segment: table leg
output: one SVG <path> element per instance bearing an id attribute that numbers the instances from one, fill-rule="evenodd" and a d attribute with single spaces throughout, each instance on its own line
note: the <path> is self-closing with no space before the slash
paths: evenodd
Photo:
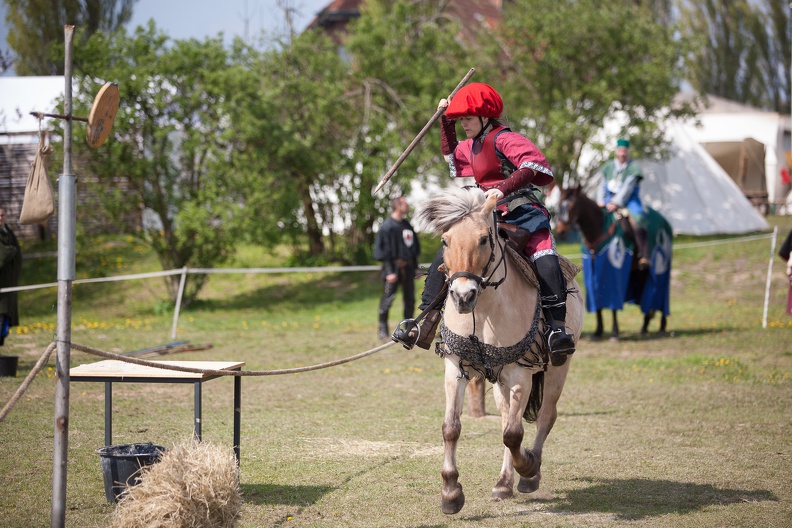
<path id="1" fill-rule="evenodd" d="M 112 441 L 112 382 L 105 382 L 105 445 L 107 446 L 111 445 Z"/>
<path id="2" fill-rule="evenodd" d="M 199 381 L 194 383 L 194 390 L 195 428 L 194 430 L 196 438 L 200 441 L 202 437 L 201 424 L 201 415 L 202 411 L 201 406 L 201 399 L 202 383 Z"/>
<path id="3" fill-rule="evenodd" d="M 234 417 L 233 434 L 234 450 L 238 467 L 240 463 L 240 436 L 241 414 L 241 376 L 234 376 Z"/>

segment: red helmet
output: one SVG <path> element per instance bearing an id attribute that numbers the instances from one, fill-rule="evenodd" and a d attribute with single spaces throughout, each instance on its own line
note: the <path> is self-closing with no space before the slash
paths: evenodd
<path id="1" fill-rule="evenodd" d="M 479 83 L 471 83 L 464 86 L 455 94 L 446 110 L 446 116 L 451 119 L 458 118 L 464 116 L 477 116 L 489 118 L 499 118 L 503 110 L 503 103 L 501 98 L 497 91 L 487 84 Z"/>

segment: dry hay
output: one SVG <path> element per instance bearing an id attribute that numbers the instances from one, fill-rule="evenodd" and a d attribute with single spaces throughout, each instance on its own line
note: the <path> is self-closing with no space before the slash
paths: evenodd
<path id="1" fill-rule="evenodd" d="M 239 472 L 233 450 L 190 439 L 179 443 L 163 454 L 159 462 L 143 468 L 143 472 L 139 483 L 131 488 L 121 497 L 112 517 L 111 528 L 176 528 L 223 528 L 236 526 L 242 506 L 242 500 L 239 488 Z"/>

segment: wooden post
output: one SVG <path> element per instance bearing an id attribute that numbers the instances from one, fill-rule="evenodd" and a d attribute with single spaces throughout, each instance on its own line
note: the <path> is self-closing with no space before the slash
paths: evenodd
<path id="1" fill-rule="evenodd" d="M 57 306 L 57 346 L 54 433 L 52 504 L 51 517 L 51 528 L 61 528 L 65 525 L 69 412 L 70 378 L 70 350 L 72 283 L 75 273 L 76 209 L 76 192 L 75 177 L 72 173 L 72 120 L 67 118 L 64 122 L 64 152 L 63 173 L 59 179 L 58 234 L 58 283 Z M 64 115 L 71 116 L 72 111 L 72 67 L 74 26 L 66 25 L 64 29 L 65 37 L 65 69 Z"/>

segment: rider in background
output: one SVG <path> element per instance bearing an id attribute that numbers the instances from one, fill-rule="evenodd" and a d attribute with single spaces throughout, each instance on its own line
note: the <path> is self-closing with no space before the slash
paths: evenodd
<path id="1" fill-rule="evenodd" d="M 446 109 L 441 121 L 441 151 L 449 164 L 451 177 L 474 177 L 477 185 L 485 192 L 485 197 L 498 196 L 499 221 L 522 228 L 530 234 L 523 250 L 535 269 L 540 286 L 542 309 L 549 327 L 546 336 L 553 365 L 562 365 L 575 350 L 574 337 L 565 329 L 567 286 L 560 265 L 549 222 L 550 214 L 534 193 L 539 190 L 534 186 L 545 186 L 555 180 L 544 155 L 529 139 L 505 127 L 499 119 L 503 110 L 502 98 L 491 86 L 481 83 L 471 83 L 460 89 L 451 101 L 442 98 L 437 107 Z M 415 344 L 428 350 L 434 337 L 441 312 L 437 309 L 426 313 L 426 319 L 419 332 L 409 320 L 401 322 L 392 338 L 410 348 Z M 442 248 L 436 256 L 426 279 L 420 309 L 425 310 L 443 291 L 446 276 L 437 269 L 442 261 Z M 468 139 L 458 142 L 456 133 L 455 120 L 459 120 Z"/>
<path id="2" fill-rule="evenodd" d="M 598 188 L 596 201 L 599 206 L 612 213 L 624 208 L 629 210 L 629 222 L 635 237 L 639 258 L 638 263 L 640 269 L 648 269 L 650 262 L 649 257 L 647 223 L 646 211 L 640 197 L 640 184 L 643 178 L 641 167 L 636 161 L 630 159 L 629 152 L 630 142 L 625 139 L 618 139 L 615 159 L 608 160 L 597 172 L 601 178 L 601 182 Z"/>

